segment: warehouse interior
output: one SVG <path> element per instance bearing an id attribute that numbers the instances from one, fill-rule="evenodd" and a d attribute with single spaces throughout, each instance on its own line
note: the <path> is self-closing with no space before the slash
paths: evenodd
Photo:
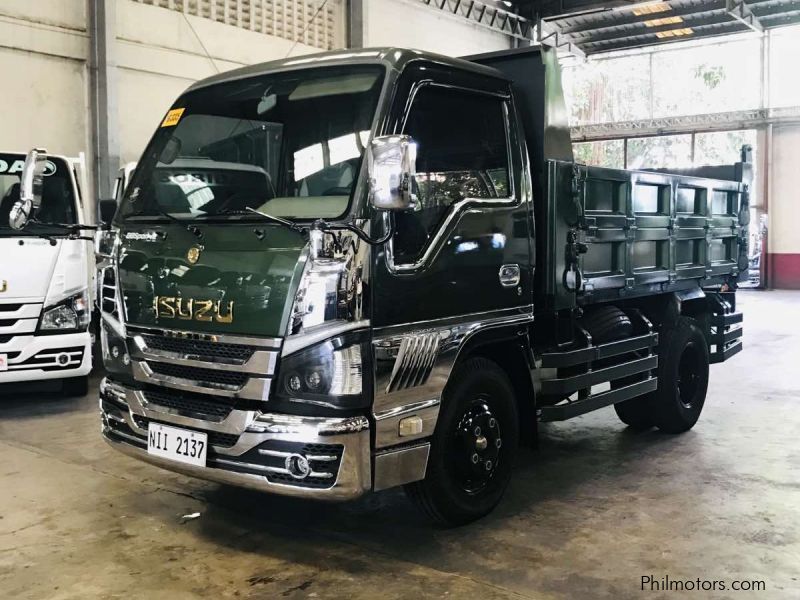
<path id="1" fill-rule="evenodd" d="M 0 593 L 3 598 L 515 598 L 796 598 L 800 596 L 800 419 L 794 405 L 800 395 L 794 372 L 800 335 L 800 236 L 792 223 L 800 214 L 794 164 L 800 161 L 800 0 L 0 0 L 0 64 L 4 77 L 0 142 L 0 423 L 0 446 L 7 458 L 0 474 Z M 657 214 L 685 188 L 727 190 L 734 203 L 697 225 L 673 208 L 654 247 L 655 266 L 637 274 L 646 285 L 666 260 L 674 271 L 646 293 L 674 291 L 677 245 L 700 229 L 688 263 L 700 262 L 702 277 L 713 279 L 722 260 L 698 257 L 706 243 L 730 258 L 734 277 L 695 292 L 728 299 L 743 326 L 713 330 L 723 344 L 705 352 L 708 388 L 698 425 L 679 435 L 618 420 L 610 405 L 570 420 L 550 419 L 547 405 L 526 415 L 536 432 L 514 451 L 508 489 L 482 518 L 454 527 L 430 523 L 401 490 L 433 471 L 428 445 L 420 477 L 407 476 L 408 462 L 392 462 L 391 485 L 377 485 L 381 419 L 394 425 L 392 412 L 345 413 L 366 423 L 368 492 L 336 503 L 307 494 L 270 493 L 136 460 L 108 444 L 105 396 L 115 394 L 114 369 L 128 369 L 137 351 L 117 348 L 103 326 L 106 285 L 118 289 L 112 305 L 129 313 L 146 284 L 131 268 L 125 280 L 115 268 L 163 241 L 166 255 L 181 238 L 181 261 L 176 281 L 216 252 L 213 219 L 186 225 L 170 213 L 161 215 L 174 230 L 117 235 L 125 204 L 135 202 L 140 165 L 182 163 L 194 148 L 158 149 L 170 126 L 188 124 L 201 100 L 176 100 L 272 71 L 336 63 L 338 69 L 380 54 L 398 75 L 418 58 L 444 68 L 487 77 L 496 56 L 525 57 L 532 50 L 552 57 L 557 71 L 547 71 L 544 116 L 574 179 L 558 188 L 579 204 L 586 177 L 624 182 L 658 181 Z M 374 294 L 358 309 L 370 340 L 352 347 L 375 350 L 362 392 L 374 384 L 376 405 L 402 388 L 433 386 L 448 343 L 461 334 L 455 311 L 437 325 L 422 306 L 473 295 L 479 307 L 484 284 L 461 263 L 425 281 L 431 295 L 411 296 L 402 286 L 419 274 L 392 261 L 403 249 L 388 245 L 386 271 L 398 280 L 380 291 L 381 262 L 366 265 L 362 289 Z M 79 275 L 92 281 L 75 312 L 90 345 L 37 355 L 44 377 L 24 376 L 22 337 L 37 345 L 46 318 L 25 313 L 27 301 L 46 311 L 53 289 L 74 277 L 45 251 L 62 240 L 52 227 L 33 234 L 13 227 L 12 191 L 24 200 L 23 162 L 31 149 L 45 149 L 54 166 L 68 165 L 84 219 L 62 236 L 81 245 L 89 260 Z M 266 287 L 262 308 L 234 330 L 211 328 L 234 320 L 234 302 L 222 293 L 208 301 L 208 324 L 188 307 L 188 324 L 182 322 L 179 290 L 149 297 L 157 322 L 165 294 L 177 296 L 173 340 L 229 344 L 232 352 L 257 338 L 270 377 L 290 387 L 279 371 L 293 339 L 268 331 L 266 307 L 317 258 L 310 219 L 303 248 L 281 249 L 281 276 L 252 283 L 238 262 L 261 261 L 253 252 L 239 259 L 234 251 L 258 240 L 272 252 L 297 224 L 291 212 L 277 212 L 220 253 L 231 272 L 217 277 Z M 616 208 L 598 210 L 578 227 L 591 249 L 567 240 L 563 287 L 571 293 L 596 292 L 640 258 L 632 249 L 645 222 L 634 217 L 632 193 L 616 195 L 630 213 L 609 254 L 620 272 L 591 273 L 592 242 L 614 235 Z M 638 314 L 654 341 L 628 354 L 650 365 L 652 384 L 665 379 L 666 334 L 635 301 L 630 272 L 619 300 L 635 329 Z M 403 427 L 416 436 L 434 426 L 456 386 L 445 372 L 438 392 L 416 397 L 414 420 L 401 420 L 394 449 L 411 449 Z M 503 248 L 510 254 L 513 236 L 493 221 L 482 242 L 455 236 L 416 262 Z M 522 220 L 542 220 L 536 204 L 546 202 L 524 156 L 516 189 L 513 170 L 490 182 L 494 199 L 529 193 L 533 207 Z M 430 361 L 429 372 L 398 383 L 399 355 L 384 390 L 378 357 L 394 342 Z M 262 92 L 257 116 L 327 89 L 312 83 L 283 93 L 280 82 Z M 535 286 L 545 285 L 514 263 L 511 288 L 535 298 L 525 341 L 540 335 Z M 497 152 L 484 107 L 478 100 L 451 111 L 469 117 L 487 155 Z M 544 396 L 548 386 L 547 360 L 530 341 L 531 395 Z M 346 228 L 377 253 L 400 225 L 378 241 L 371 216 Z M 386 297 L 418 299 L 420 306 L 391 307 L 384 323 L 366 313 Z M 372 126 L 368 122 L 351 135 L 359 174 Z M 525 119 L 505 111 L 504 127 L 521 128 L 502 143 L 514 158 Z M 315 477 L 314 463 L 277 445 L 271 452 Z M 678 309 L 653 301 L 659 312 L 698 306 L 699 296 L 675 287 Z M 357 74 L 336 84 L 364 94 L 380 89 Z M 570 251 L 596 289 L 571 283 Z M 452 210 L 422 233 L 429 242 L 458 215 Z M 333 165 L 334 138 L 324 138 L 317 160 Z M 556 225 L 535 223 L 526 236 L 544 238 Z M 554 254 L 556 286 L 562 285 L 563 245 Z M 518 109 L 524 98 L 482 90 Z M 289 304 L 277 315 L 293 327 L 297 307 Z M 201 351 L 196 350 L 174 366 L 198 367 Z M 407 323 L 416 323 L 414 342 L 398 341 Z M 571 308 L 574 319 L 592 314 L 589 304 Z M 595 395 L 591 380 L 570 402 Z M 78 360 L 81 377 L 57 375 Z M 230 363 L 205 365 L 235 377 Z M 319 112 L 344 110 L 335 98 Z M 31 291 L 39 269 L 44 293 Z M 588 345 L 604 343 L 589 326 Z M 417 171 L 430 158 L 421 144 Z M 182 377 L 176 370 L 162 375 L 174 384 Z M 274 200 L 279 180 L 266 176 Z M 429 119 L 419 135 L 440 129 Z M 237 114 L 232 134 L 250 117 Z M 353 178 L 351 198 L 365 191 Z M 337 341 L 354 328 L 336 329 Z M 562 175 L 554 166 L 548 186 Z M 476 449 L 487 439 L 476 432 Z"/>

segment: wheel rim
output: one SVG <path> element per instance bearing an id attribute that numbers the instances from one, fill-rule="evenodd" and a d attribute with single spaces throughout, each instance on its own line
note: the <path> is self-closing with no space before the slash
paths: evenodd
<path id="1" fill-rule="evenodd" d="M 458 485 L 468 494 L 476 494 L 484 490 L 497 472 L 502 444 L 500 424 L 490 407 L 487 397 L 483 396 L 474 400 L 467 408 L 456 426 L 452 439 L 451 456 L 453 463 L 453 471 Z"/>
<path id="2" fill-rule="evenodd" d="M 702 362 L 700 353 L 698 347 L 694 342 L 690 342 L 684 349 L 679 362 L 678 370 L 677 385 L 679 400 L 682 406 L 688 409 L 691 408 L 700 386 Z"/>

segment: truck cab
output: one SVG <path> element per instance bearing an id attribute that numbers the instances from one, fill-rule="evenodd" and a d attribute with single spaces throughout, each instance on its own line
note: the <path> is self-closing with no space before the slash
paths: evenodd
<path id="1" fill-rule="evenodd" d="M 49 223 L 76 225 L 85 224 L 84 208 L 79 185 L 81 161 L 61 156 L 49 156 L 43 170 L 39 219 L 24 230 L 14 230 L 9 225 L 9 213 L 20 198 L 20 187 L 26 155 L 22 153 L 0 152 L 0 384 L 60 379 L 69 395 L 82 395 L 86 393 L 88 375 L 92 367 L 91 340 L 89 330 L 92 302 L 92 280 L 94 269 L 91 245 L 84 240 L 55 239 L 61 229 Z"/>
<path id="2" fill-rule="evenodd" d="M 588 168 L 573 162 L 555 54 L 538 48 L 461 60 L 405 49 L 390 48 L 327 53 L 243 68 L 193 84 L 166 113 L 137 166 L 105 239 L 101 287 L 103 360 L 107 373 L 100 390 L 102 432 L 113 448 L 157 466 L 216 481 L 291 496 L 342 501 L 400 485 L 432 519 L 453 526 L 486 515 L 499 502 L 511 477 L 515 447 L 534 438 L 538 422 L 560 420 L 613 405 L 624 424 L 679 433 L 693 427 L 703 409 L 710 362 L 725 360 L 741 350 L 741 314 L 735 311 L 735 287 L 746 264 L 746 185 L 739 180 Z"/>

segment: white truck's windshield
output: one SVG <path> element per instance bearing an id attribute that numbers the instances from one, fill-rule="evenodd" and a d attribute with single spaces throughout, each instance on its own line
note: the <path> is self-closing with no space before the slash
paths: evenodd
<path id="1" fill-rule="evenodd" d="M 70 175 L 70 166 L 63 160 L 56 157 L 50 157 L 45 168 L 42 201 L 41 207 L 36 216 L 37 222 L 48 223 L 76 224 L 76 202 L 72 179 Z M 9 212 L 20 196 L 20 181 L 25 158 L 25 154 L 9 153 L 0 153 L 0 236 L 17 236 L 34 235 L 48 226 L 31 223 L 22 230 L 12 230 L 9 226 Z"/>
<path id="2" fill-rule="evenodd" d="M 127 190 L 119 213 L 122 219 L 163 217 L 165 213 L 181 219 L 209 219 L 244 213 L 249 208 L 265 211 L 272 215 L 294 219 L 336 218 L 346 214 L 368 139 L 383 80 L 383 69 L 375 65 L 345 68 L 326 68 L 261 76 L 200 88 L 181 97 L 162 123 L 144 155 Z"/>

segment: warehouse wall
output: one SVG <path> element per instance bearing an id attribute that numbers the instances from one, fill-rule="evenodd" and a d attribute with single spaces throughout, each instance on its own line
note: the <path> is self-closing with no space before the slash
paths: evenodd
<path id="1" fill-rule="evenodd" d="M 3 150 L 25 151 L 35 146 L 46 147 L 50 152 L 74 156 L 85 151 L 92 165 L 89 71 L 88 61 L 90 49 L 88 29 L 87 0 L 1 0 L 0 5 L 0 70 L 4 82 L 0 96 L 0 112 L 3 116 L 0 146 Z M 137 160 L 158 122 L 177 95 L 195 80 L 243 65 L 285 57 L 291 51 L 293 55 L 320 51 L 312 46 L 218 22 L 130 0 L 117 0 L 117 42 L 113 59 L 117 62 L 117 88 L 120 152 L 123 163 Z M 206 56 L 203 44 L 214 61 Z"/>
<path id="2" fill-rule="evenodd" d="M 86 65 L 88 54 L 88 39 L 86 28 L 85 0 L 3 0 L 0 4 L 0 72 L 3 78 L 2 92 L 0 96 L 0 112 L 3 118 L 0 133 L 0 148 L 11 151 L 25 151 L 36 145 L 43 146 L 54 152 L 75 156 L 89 147 L 88 122 L 88 71 Z"/>
<path id="3" fill-rule="evenodd" d="M 401 46 L 430 51 L 452 56 L 458 56 L 511 48 L 511 38 L 505 35 L 468 22 L 463 18 L 432 9 L 417 0 L 365 0 L 365 46 Z"/>
<path id="4" fill-rule="evenodd" d="M 769 222 L 767 266 L 770 287 L 784 289 L 800 289 L 800 231 L 797 226 L 800 221 L 800 191 L 797 186 L 797 166 L 800 162 L 800 125 L 774 127 L 771 153 L 772 161 L 769 200 Z"/>

